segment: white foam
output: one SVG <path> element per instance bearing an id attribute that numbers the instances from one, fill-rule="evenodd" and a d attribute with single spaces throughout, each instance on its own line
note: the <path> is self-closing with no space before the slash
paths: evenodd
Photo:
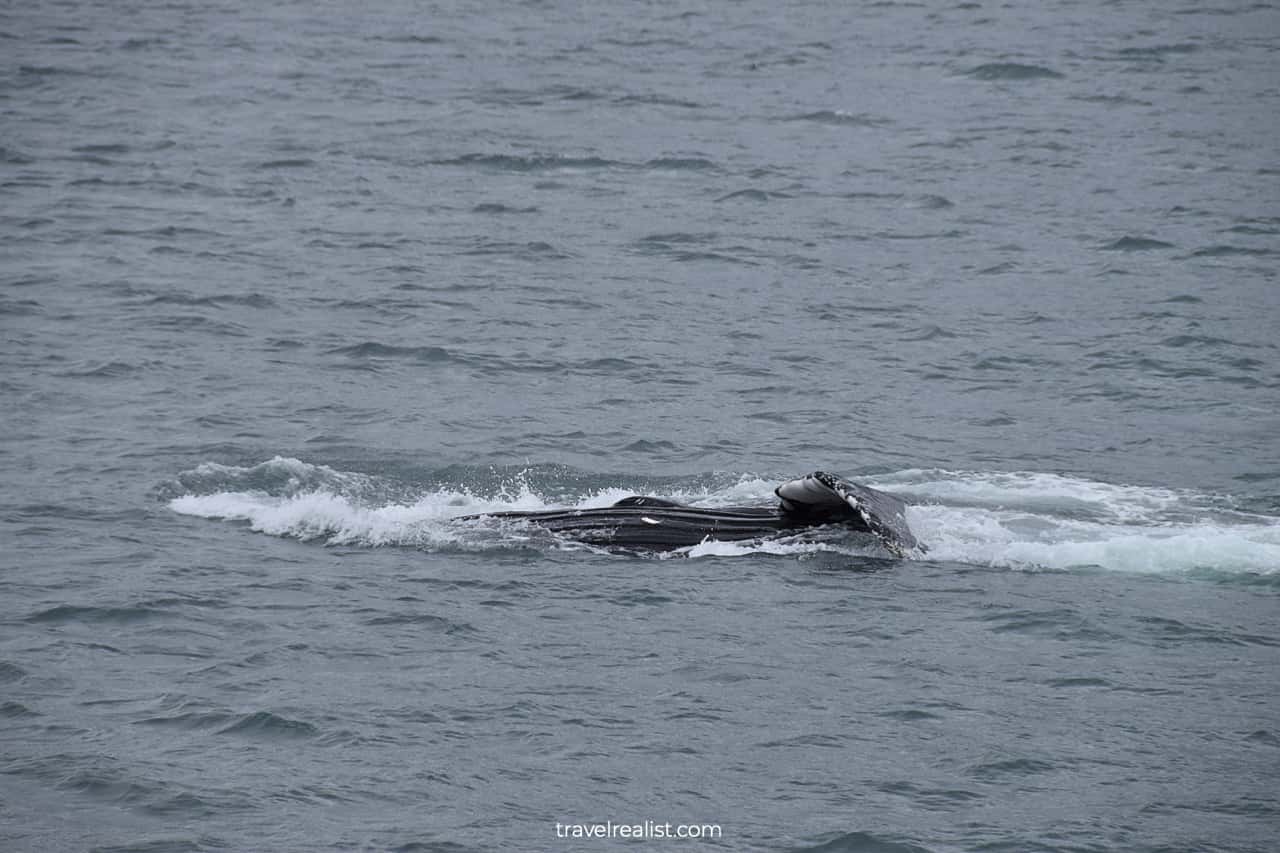
<path id="1" fill-rule="evenodd" d="M 1273 574 L 1280 570 L 1280 524 L 1224 524 L 1209 521 L 1166 524 L 1112 524 L 1061 519 L 1015 511 L 995 511 L 969 507 L 917 506 L 908 508 L 908 520 L 918 537 L 928 546 L 928 559 L 1019 569 L 1064 569 L 1085 568 L 1147 573 L 1178 573 L 1201 569 L 1240 573 Z"/>
<path id="2" fill-rule="evenodd" d="M 457 540 L 440 521 L 465 513 L 465 509 L 452 508 L 433 497 L 411 505 L 392 504 L 376 507 L 363 507 L 342 496 L 327 492 L 311 492 L 285 497 L 246 492 L 224 492 L 210 495 L 178 497 L 170 502 L 171 509 L 182 514 L 211 518 L 247 521 L 253 530 L 273 535 L 309 540 L 323 538 L 330 544 L 397 545 L 424 545 L 449 543 Z"/>
<path id="3" fill-rule="evenodd" d="M 1049 473 L 1017 471 L 1009 472 L 982 472 L 911 469 L 871 480 L 873 486 L 893 492 L 907 493 L 922 501 L 998 508 L 1007 507 L 1066 513 L 1081 511 L 1127 520 L 1139 520 L 1151 517 L 1194 499 L 1194 493 L 1153 487 L 1112 484 Z"/>
<path id="4" fill-rule="evenodd" d="M 728 486 L 711 492 L 691 493 L 674 499 L 687 501 L 693 504 L 710 507 L 759 504 L 768 505 L 776 503 L 774 492 L 780 481 L 775 479 L 764 479 L 751 475 L 743 475 L 734 483 Z"/>
<path id="5" fill-rule="evenodd" d="M 186 483 L 203 477 L 206 482 L 243 483 L 265 478 L 285 478 L 275 484 L 276 494 L 260 489 L 219 491 L 204 495 L 189 494 L 174 498 L 168 505 L 176 512 L 199 517 L 246 521 L 253 530 L 269 534 L 306 540 L 323 539 L 329 544 L 439 546 L 468 544 L 474 537 L 449 522 L 461 516 L 516 510 L 528 511 L 546 508 L 548 504 L 521 480 L 493 498 L 482 498 L 464 490 L 443 489 L 425 494 L 412 503 L 368 499 L 365 494 L 380 491 L 375 480 L 365 475 L 351 474 L 278 456 L 267 462 L 247 468 L 205 463 L 180 478 Z"/>
<path id="6" fill-rule="evenodd" d="M 887 552 L 873 546 L 865 548 L 830 542 L 817 542 L 780 539 L 764 539 L 732 542 L 705 540 L 697 545 L 674 552 L 691 558 L 704 557 L 736 557 L 754 554 L 765 554 L 779 556 L 804 556 L 823 552 L 842 554 L 848 556 L 887 556 Z"/>
<path id="7" fill-rule="evenodd" d="M 301 477 L 316 473 L 326 473 L 336 477 L 345 475 L 327 466 L 311 464 L 291 457 L 275 456 L 270 460 L 251 467 L 231 466 L 213 462 L 203 462 L 190 472 L 200 476 L 238 476 L 257 471 L 274 470 Z"/>

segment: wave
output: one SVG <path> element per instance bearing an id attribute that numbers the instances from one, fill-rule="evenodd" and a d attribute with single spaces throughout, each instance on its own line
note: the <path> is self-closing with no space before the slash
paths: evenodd
<path id="1" fill-rule="evenodd" d="M 1173 244 L 1150 238 L 1124 236 L 1100 248 L 1106 251 L 1144 251 L 1176 248 Z"/>
<path id="2" fill-rule="evenodd" d="M 481 168 L 491 170 L 524 173 L 570 172 L 605 170 L 672 171 L 694 171 L 717 172 L 722 171 L 718 163 L 704 157 L 661 156 L 640 162 L 618 160 L 596 157 L 577 157 L 553 154 L 518 155 L 469 153 L 456 157 L 431 161 L 432 165 Z"/>
<path id="3" fill-rule="evenodd" d="M 271 297 L 253 292 L 238 294 L 233 293 L 199 296 L 182 292 L 174 292 L 157 295 L 146 301 L 145 305 L 176 305 L 188 307 L 212 307 L 221 308 L 226 306 L 247 307 L 257 309 L 274 308 L 277 302 Z"/>
<path id="4" fill-rule="evenodd" d="M 793 115 L 787 117 L 782 120 L 797 122 L 809 122 L 828 125 L 876 128 L 892 124 L 890 119 L 864 113 L 856 113 L 843 110 L 821 110 L 819 111 Z"/>
<path id="5" fill-rule="evenodd" d="M 1254 256 L 1268 256 L 1275 253 L 1270 249 L 1246 247 L 1229 245 L 1215 245 L 1195 250 L 1192 254 L 1195 257 L 1221 257 L 1237 255 Z"/>
<path id="6" fill-rule="evenodd" d="M 788 194 L 778 191 L 768 191 L 755 188 L 747 188 L 726 194 L 715 199 L 716 203 L 737 200 L 743 200 L 757 202 L 767 202 L 774 199 L 787 199 L 792 197 Z"/>
<path id="7" fill-rule="evenodd" d="M 1117 51 L 1118 55 L 1126 59 L 1136 59 L 1162 61 L 1167 55 L 1176 54 L 1187 54 L 1195 52 L 1200 48 L 1196 43 L 1185 43 L 1123 48 Z"/>
<path id="8" fill-rule="evenodd" d="M 1021 81 L 1037 79 L 1056 79 L 1061 78 L 1065 75 L 1046 67 L 1037 65 L 1008 62 L 1006 63 L 989 63 L 980 65 L 969 70 L 966 75 L 979 80 L 992 81 Z"/>
<path id="9" fill-rule="evenodd" d="M 617 161 L 596 157 L 575 157 L 555 155 L 518 155 L 469 153 L 457 157 L 432 161 L 432 165 L 474 167 L 503 171 L 524 172 L 566 171 L 615 168 L 624 165 Z"/>
<path id="10" fill-rule="evenodd" d="M 914 469 L 860 479 L 909 499 L 908 520 L 928 551 L 917 558 L 1015 570 L 1087 570 L 1280 580 L 1280 519 L 1241 510 L 1230 497 L 1193 491 L 1111 483 L 1041 472 L 985 472 Z M 668 480 L 595 476 L 551 465 L 518 470 L 449 469 L 416 482 L 338 470 L 278 456 L 258 465 L 243 467 L 206 463 L 182 474 L 161 491 L 172 511 L 191 516 L 239 521 L 264 534 L 347 546 L 401 546 L 436 551 L 475 551 L 511 549 L 597 550 L 565 541 L 524 522 L 494 519 L 460 523 L 458 517 L 514 510 L 604 507 L 627 495 L 648 491 L 700 506 L 770 505 L 779 477 L 729 473 Z M 806 556 L 832 552 L 853 557 L 884 557 L 862 537 L 834 535 L 818 541 L 797 537 L 743 543 L 706 542 L 673 554 L 691 558 L 754 555 Z"/>

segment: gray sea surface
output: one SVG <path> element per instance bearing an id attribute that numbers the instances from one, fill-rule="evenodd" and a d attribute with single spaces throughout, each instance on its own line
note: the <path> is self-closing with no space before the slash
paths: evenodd
<path id="1" fill-rule="evenodd" d="M 1280 7 L 1271 2 L 616 3 L 50 2 L 0 3 L 0 849 L 18 851 L 434 851 L 647 849 L 880 853 L 1275 850 L 1280 826 Z M 777 482 L 820 467 L 902 496 L 925 551 L 901 560 L 860 538 L 700 544 L 659 558 L 576 545 L 518 522 L 457 520 L 488 511 L 603 505 L 639 492 L 706 506 L 769 505 Z M 576 823 L 716 825 L 715 838 L 634 840 L 561 838 Z"/>

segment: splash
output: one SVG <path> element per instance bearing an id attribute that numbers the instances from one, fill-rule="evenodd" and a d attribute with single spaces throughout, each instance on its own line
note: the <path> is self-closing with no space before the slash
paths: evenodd
<path id="1" fill-rule="evenodd" d="M 291 458 L 277 457 L 255 466 L 243 467 L 206 463 L 177 477 L 181 488 L 202 493 L 180 495 L 169 500 L 169 508 L 183 515 L 247 522 L 250 529 L 271 535 L 308 540 L 321 540 L 330 545 L 394 546 L 483 548 L 488 544 L 512 544 L 476 538 L 481 531 L 450 523 L 459 517 L 509 510 L 534 510 L 546 507 L 546 502 L 518 477 L 492 497 L 477 496 L 466 488 L 438 488 L 409 501 L 397 499 L 407 491 L 404 485 L 358 473 L 344 472 Z"/>
<path id="2" fill-rule="evenodd" d="M 1017 510 L 994 510 L 940 506 L 916 506 L 908 509 L 908 522 L 929 547 L 928 558 L 969 564 L 1020 569 L 1098 569 L 1147 573 L 1186 573 L 1198 571 L 1276 575 L 1280 568 L 1280 525 L 1241 522 L 1233 524 L 1210 521 L 1137 525 L 1078 521 Z"/>
<path id="3" fill-rule="evenodd" d="M 1040 472 L 977 472 L 913 469 L 867 479 L 868 484 L 909 498 L 908 521 L 928 550 L 917 558 L 1015 570 L 1094 570 L 1171 574 L 1203 572 L 1280 578 L 1280 519 L 1237 511 L 1228 497 L 1188 491 L 1109 483 Z M 271 535 L 349 546 L 403 546 L 428 550 L 582 549 L 528 523 L 490 518 L 460 523 L 459 517 L 509 511 L 603 507 L 636 492 L 654 493 L 697 506 L 770 505 L 778 480 L 751 475 L 718 475 L 658 484 L 629 479 L 629 487 L 576 472 L 571 488 L 558 487 L 520 470 L 482 479 L 463 474 L 451 483 L 410 483 L 279 457 L 247 468 L 206 463 L 178 476 L 167 505 L 178 514 L 245 522 L 253 530 Z M 692 558 L 767 555 L 802 557 L 830 552 L 851 557 L 885 556 L 862 537 L 838 533 L 815 540 L 809 536 L 746 542 L 707 542 L 666 555 Z"/>
<path id="4" fill-rule="evenodd" d="M 1185 490 L 1116 484 L 1038 472 L 964 472 L 909 470 L 877 479 L 873 485 L 911 497 L 908 520 L 918 537 L 929 546 L 929 559 L 1017 569 L 1096 569 L 1148 573 L 1185 573 L 1198 571 L 1280 575 L 1280 519 L 1234 510 L 1230 497 Z"/>

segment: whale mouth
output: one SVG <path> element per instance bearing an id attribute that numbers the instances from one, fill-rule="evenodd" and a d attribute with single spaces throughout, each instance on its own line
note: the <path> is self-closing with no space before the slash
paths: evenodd
<path id="1" fill-rule="evenodd" d="M 564 538 L 606 548 L 668 550 L 692 547 L 708 541 L 731 542 L 766 539 L 783 535 L 796 537 L 813 528 L 832 527 L 873 535 L 891 554 L 900 557 L 921 549 L 905 518 L 905 505 L 899 498 L 818 470 L 812 474 L 783 483 L 774 490 L 779 500 L 777 507 L 696 507 L 653 496 L 627 496 L 606 507 L 563 510 L 511 511 L 464 517 L 463 522 L 484 517 L 523 521 L 548 530 Z"/>

